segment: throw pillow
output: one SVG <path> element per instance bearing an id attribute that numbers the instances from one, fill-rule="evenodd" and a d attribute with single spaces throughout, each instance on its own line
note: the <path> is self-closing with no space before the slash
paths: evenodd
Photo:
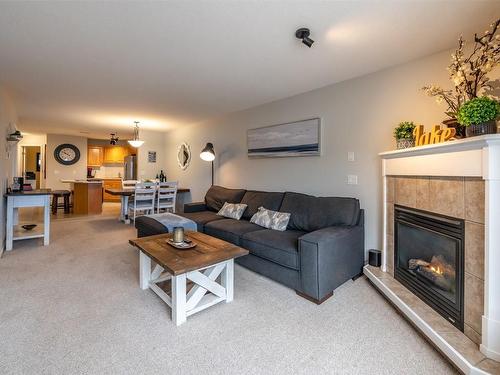
<path id="1" fill-rule="evenodd" d="M 269 210 L 263 207 L 259 207 L 258 211 L 254 214 L 250 220 L 250 222 L 254 223 L 260 226 L 270 229 L 282 231 L 286 230 L 291 215 L 292 214 Z"/>
<path id="2" fill-rule="evenodd" d="M 223 206 L 219 211 L 217 215 L 221 216 L 238 220 L 239 221 L 248 205 L 244 204 L 238 204 L 225 202 Z"/>

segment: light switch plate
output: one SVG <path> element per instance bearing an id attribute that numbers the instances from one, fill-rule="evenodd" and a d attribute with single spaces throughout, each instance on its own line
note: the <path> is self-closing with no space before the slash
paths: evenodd
<path id="1" fill-rule="evenodd" d="M 355 161 L 355 156 L 354 152 L 350 151 L 349 153 L 348 151 L 348 161 Z"/>
<path id="2" fill-rule="evenodd" d="M 357 185 L 358 183 L 358 176 L 356 175 L 348 175 L 347 178 L 347 184 L 353 185 Z"/>

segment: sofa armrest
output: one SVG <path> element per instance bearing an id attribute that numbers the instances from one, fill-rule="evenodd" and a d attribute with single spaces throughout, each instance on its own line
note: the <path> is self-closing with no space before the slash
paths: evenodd
<path id="1" fill-rule="evenodd" d="M 184 212 L 186 213 L 199 212 L 208 210 L 204 202 L 195 202 L 191 203 L 188 203 L 184 204 Z"/>
<path id="2" fill-rule="evenodd" d="M 300 276 L 301 291 L 314 299 L 321 300 L 344 282 L 360 274 L 364 263 L 364 228 L 361 224 L 357 226 L 344 226 L 328 227 L 306 234 L 299 238 Z"/>

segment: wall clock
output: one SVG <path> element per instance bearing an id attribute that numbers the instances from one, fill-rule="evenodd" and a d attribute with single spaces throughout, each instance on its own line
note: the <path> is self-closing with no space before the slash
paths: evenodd
<path id="1" fill-rule="evenodd" d="M 55 148 L 54 152 L 54 156 L 57 161 L 61 164 L 66 165 L 72 165 L 78 162 L 80 158 L 80 152 L 78 148 L 74 145 L 70 144 L 61 144 Z"/>

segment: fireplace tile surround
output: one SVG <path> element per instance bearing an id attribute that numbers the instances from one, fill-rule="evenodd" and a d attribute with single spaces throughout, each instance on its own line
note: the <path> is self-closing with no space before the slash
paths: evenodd
<path id="1" fill-rule="evenodd" d="M 465 220 L 465 296 L 464 301 L 466 334 L 473 341 L 480 345 L 481 329 L 481 321 L 484 303 L 484 268 L 478 265 L 484 265 L 484 182 L 481 178 L 469 177 L 440 177 L 418 176 L 414 177 L 400 176 L 387 176 L 387 187 L 386 197 L 387 209 L 386 213 L 388 226 L 387 231 L 387 251 L 388 271 L 394 277 L 394 204 L 402 205 L 435 213 L 454 217 Z M 477 220 L 479 222 L 467 221 L 466 212 L 476 212 L 477 209 L 482 211 L 468 216 Z M 475 194 L 465 195 L 466 185 L 472 185 L 469 191 L 473 190 Z M 394 189 L 393 193 L 388 191 Z M 482 204 L 476 201 L 481 200 Z M 393 201 L 388 200 L 393 197 Z"/>
<path id="2" fill-rule="evenodd" d="M 369 266 L 365 266 L 365 273 L 374 286 L 452 362 L 462 372 L 471 374 L 500 373 L 500 234 L 493 228 L 500 228 L 500 134 L 458 140 L 439 144 L 381 153 L 384 188 L 383 203 L 384 232 L 383 263 L 380 269 Z M 461 219 L 465 221 L 464 264 L 464 328 L 463 333 L 405 287 L 394 278 L 394 204 Z"/>

